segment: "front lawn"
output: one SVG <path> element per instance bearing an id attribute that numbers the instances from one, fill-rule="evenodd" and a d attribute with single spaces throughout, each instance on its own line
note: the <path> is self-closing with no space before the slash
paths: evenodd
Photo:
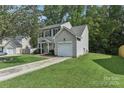
<path id="1" fill-rule="evenodd" d="M 53 87 L 62 87 L 60 88 L 67 87 L 89 87 L 124 87 L 124 58 L 123 58 L 116 56 L 107 55 L 92 53 L 86 55 L 78 58 L 73 58 L 65 61 L 61 63 L 50 66 L 41 70 L 35 71 L 15 78 L 10 80 L 4 81 L 0 83 L 0 87 Z"/>
<path id="2" fill-rule="evenodd" d="M 20 55 L 22 56 L 18 56 L 6 57 L 6 59 L 12 59 L 12 60 L 4 62 L 0 62 L 0 69 L 3 68 L 12 66 L 19 65 L 32 62 L 37 61 L 39 61 L 44 59 L 46 59 L 42 57 L 37 55 Z"/>

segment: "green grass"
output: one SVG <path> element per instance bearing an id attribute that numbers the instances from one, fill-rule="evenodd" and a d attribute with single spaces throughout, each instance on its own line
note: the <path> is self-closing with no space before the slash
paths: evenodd
<path id="1" fill-rule="evenodd" d="M 3 68 L 9 67 L 17 65 L 19 65 L 32 62 L 41 60 L 46 59 L 42 57 L 37 55 L 20 55 L 22 56 L 18 56 L 6 57 L 7 58 L 12 58 L 12 60 L 10 61 L 4 62 L 0 62 L 0 69 Z"/>
<path id="2" fill-rule="evenodd" d="M 41 70 L 36 71 L 20 76 L 17 77 L 13 79 L 1 82 L 0 83 L 0 87 L 53 87 L 51 88 L 56 87 L 93 87 L 124 87 L 124 58 L 123 58 L 116 56 L 107 55 L 91 53 L 84 56 L 82 56 L 78 58 L 73 58 L 65 61 L 61 63 L 50 66 Z"/>

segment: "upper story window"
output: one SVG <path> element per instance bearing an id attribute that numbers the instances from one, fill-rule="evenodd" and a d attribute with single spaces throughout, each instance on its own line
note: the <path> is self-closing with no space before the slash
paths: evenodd
<path id="1" fill-rule="evenodd" d="M 45 30 L 47 29 L 43 30 L 43 33 L 42 31 L 40 35 L 38 36 L 40 37 L 45 37 L 43 36 L 48 37 L 56 36 L 54 35 L 61 29 L 57 27 L 58 28 L 53 28 L 49 29 Z"/>
<path id="2" fill-rule="evenodd" d="M 59 28 L 54 28 L 53 31 L 53 36 L 61 29 Z"/>
<path id="3" fill-rule="evenodd" d="M 45 37 L 51 36 L 51 30 L 47 30 L 46 32 L 45 30 Z"/>
<path id="4" fill-rule="evenodd" d="M 39 37 L 44 37 L 44 32 L 43 31 L 39 33 Z"/>
<path id="5" fill-rule="evenodd" d="M 44 37 L 44 32 L 42 32 L 41 35 L 41 37 Z"/>

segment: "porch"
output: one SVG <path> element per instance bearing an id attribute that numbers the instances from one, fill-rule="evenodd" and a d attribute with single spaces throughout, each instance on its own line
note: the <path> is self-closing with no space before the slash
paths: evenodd
<path id="1" fill-rule="evenodd" d="M 39 43 L 40 54 L 49 54 L 53 51 L 54 53 L 54 50 L 55 44 L 49 40 L 45 39 L 43 40 Z"/>

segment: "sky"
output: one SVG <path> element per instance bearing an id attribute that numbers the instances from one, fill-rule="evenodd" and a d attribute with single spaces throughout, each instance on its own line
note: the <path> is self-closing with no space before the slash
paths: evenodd
<path id="1" fill-rule="evenodd" d="M 39 9 L 42 10 L 44 10 L 44 5 L 39 5 Z"/>
<path id="2" fill-rule="evenodd" d="M 44 5 L 40 5 L 38 6 L 39 10 L 44 10 Z M 47 19 L 47 17 L 46 16 L 42 16 L 41 19 Z"/>

